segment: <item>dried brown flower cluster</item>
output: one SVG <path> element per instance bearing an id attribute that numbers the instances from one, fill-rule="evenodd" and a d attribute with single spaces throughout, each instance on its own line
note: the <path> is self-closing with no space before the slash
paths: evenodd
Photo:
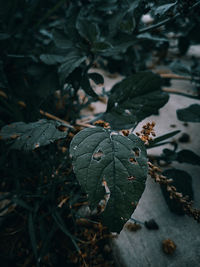
<path id="1" fill-rule="evenodd" d="M 149 122 L 145 124 L 142 128 L 143 128 L 140 132 L 136 132 L 136 135 L 138 135 L 144 143 L 148 145 L 150 143 L 148 142 L 152 140 L 152 137 L 155 137 L 156 135 L 154 130 L 155 124 L 154 120 L 152 123 L 149 123 Z"/>
<path id="2" fill-rule="evenodd" d="M 125 228 L 130 231 L 133 232 L 135 232 L 141 229 L 142 228 L 140 224 L 129 222 L 128 221 L 125 225 Z"/>
<path id="3" fill-rule="evenodd" d="M 155 166 L 150 162 L 148 162 L 149 168 L 149 174 L 156 182 L 160 184 L 164 184 L 166 187 L 166 188 L 170 195 L 170 198 L 173 199 L 177 200 L 181 205 L 183 210 L 187 215 L 192 217 L 198 222 L 200 222 L 200 210 L 196 209 L 192 207 L 193 203 L 193 202 L 188 200 L 188 196 L 183 196 L 183 194 L 177 191 L 176 187 L 170 184 L 173 182 L 173 179 L 169 179 L 165 176 L 162 175 L 162 170 L 156 166 Z"/>
<path id="4" fill-rule="evenodd" d="M 162 241 L 162 245 L 163 251 L 167 254 L 173 254 L 175 252 L 176 248 L 176 244 L 170 239 L 167 239 Z"/>
<path id="5" fill-rule="evenodd" d="M 130 130 L 122 130 L 122 134 L 125 136 L 128 136 L 130 132 L 128 131 Z"/>
<path id="6" fill-rule="evenodd" d="M 102 120 L 98 120 L 94 122 L 94 125 L 99 126 L 100 126 L 107 129 L 111 127 L 110 126 L 109 123 Z"/>

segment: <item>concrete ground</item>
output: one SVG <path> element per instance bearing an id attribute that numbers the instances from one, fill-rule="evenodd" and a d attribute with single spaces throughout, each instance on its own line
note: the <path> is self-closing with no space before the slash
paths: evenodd
<path id="1" fill-rule="evenodd" d="M 149 230 L 144 226 L 136 232 L 131 232 L 124 227 L 120 234 L 113 242 L 113 248 L 117 266 L 134 267 L 196 267 L 200 266 L 200 225 L 194 219 L 187 216 L 178 216 L 170 211 L 164 199 L 159 185 L 154 182 L 149 176 L 146 183 L 146 188 L 132 217 L 143 222 L 153 218 L 159 225 L 159 230 Z M 148 121 L 156 121 L 156 132 L 158 136 L 174 130 L 181 130 L 181 133 L 172 138 L 176 140 L 184 133 L 189 133 L 191 142 L 187 143 L 179 143 L 179 149 L 190 149 L 200 155 L 200 123 L 189 123 L 187 127 L 176 118 L 176 109 L 187 107 L 191 104 L 200 102 L 196 100 L 176 95 L 171 95 L 168 103 L 160 111 L 159 116 L 152 116 L 139 124 L 136 130 L 141 130 L 142 125 Z M 186 171 L 192 176 L 194 195 L 194 206 L 200 209 L 200 166 L 196 166 L 188 164 L 183 164 L 176 163 L 167 167 L 170 168 L 178 168 Z M 166 255 L 162 250 L 162 241 L 166 239 L 170 239 L 174 241 L 177 247 L 174 255 Z M 173 88 L 178 88 L 184 91 L 192 86 L 186 82 L 175 80 L 172 85 Z M 154 155 L 159 155 L 163 147 L 151 149 L 147 152 Z M 172 124 L 177 126 L 174 128 L 171 127 Z"/>
<path id="2" fill-rule="evenodd" d="M 132 217 L 143 222 L 153 218 L 159 225 L 159 230 L 149 230 L 144 226 L 139 230 L 135 232 L 131 232 L 124 227 L 118 237 L 113 240 L 112 245 L 117 266 L 132 267 L 145 267 L 149 266 L 154 267 L 200 267 L 200 225 L 194 219 L 187 216 L 178 216 L 170 211 L 164 199 L 159 185 L 154 182 L 149 176 L 146 183 L 146 188 Z M 181 133 L 171 139 L 177 140 L 184 132 L 190 135 L 190 143 L 179 143 L 179 149 L 189 149 L 200 155 L 200 123 L 188 123 L 187 127 L 180 121 L 176 118 L 176 109 L 184 108 L 194 103 L 200 103 L 200 101 L 178 95 L 171 94 L 169 101 L 160 111 L 158 116 L 152 116 L 146 119 L 137 126 L 136 131 L 140 131 L 143 125 L 149 121 L 155 121 L 156 125 L 155 129 L 157 136 L 176 130 L 181 130 Z M 167 168 L 178 168 L 186 171 L 192 176 L 192 180 L 194 193 L 194 206 L 200 209 L 200 166 L 185 164 L 173 163 Z M 187 93 L 191 92 L 192 87 L 191 82 L 179 80 L 173 80 L 171 88 Z M 165 254 L 162 249 L 162 240 L 169 239 L 173 240 L 177 247 L 175 253 L 172 255 Z M 118 76 L 114 77 L 107 76 L 104 85 L 107 91 L 111 86 L 122 78 Z M 95 108 L 94 113 L 103 112 L 106 107 L 105 103 L 98 102 L 92 105 Z M 159 155 L 164 147 L 160 147 L 148 150 L 148 154 Z M 200 56 L 200 47 L 191 47 L 189 54 Z M 84 115 L 88 116 L 92 111 L 85 111 Z M 97 88 L 97 92 L 101 92 L 101 88 Z M 85 118 L 87 122 L 89 117 Z M 168 144 L 168 148 L 171 148 Z"/>
<path id="3" fill-rule="evenodd" d="M 164 199 L 159 185 L 154 182 L 149 176 L 146 183 L 146 188 L 132 217 L 143 222 L 153 218 L 159 225 L 159 230 L 149 230 L 144 227 L 136 232 L 131 232 L 124 227 L 119 236 L 113 242 L 113 247 L 116 260 L 119 266 L 133 267 L 145 267 L 149 266 L 156 267 L 195 267 L 200 266 L 200 225 L 190 217 L 186 216 L 178 216 L 170 211 Z M 199 132 L 200 128 L 200 123 L 189 123 L 187 129 L 176 117 L 176 109 L 186 107 L 195 102 L 199 102 L 184 97 L 172 95 L 168 103 L 160 112 L 160 116 L 152 116 L 145 121 L 156 121 L 156 132 L 160 135 L 176 129 L 182 130 L 182 132 L 186 132 L 190 135 L 191 141 L 189 144 L 180 144 L 180 148 L 190 149 L 200 155 L 200 136 Z M 177 164 L 170 165 L 169 168 L 175 167 L 187 171 L 192 177 L 193 181 L 194 199 L 194 203 L 196 207 L 200 208 L 200 167 L 187 164 Z M 162 241 L 166 239 L 170 239 L 174 241 L 177 247 L 176 252 L 172 255 L 166 255 L 162 250 Z M 157 155 L 164 147 L 150 150 L 149 153 Z M 175 124 L 177 128 L 171 128 L 170 124 Z M 174 139 L 180 138 L 180 132 Z M 138 128 L 142 127 L 139 124 Z"/>

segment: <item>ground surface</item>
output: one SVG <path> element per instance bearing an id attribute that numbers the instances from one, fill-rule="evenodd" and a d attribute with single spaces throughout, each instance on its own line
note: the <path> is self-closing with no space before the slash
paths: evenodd
<path id="1" fill-rule="evenodd" d="M 161 191 L 160 186 L 153 181 L 149 176 L 146 183 L 146 188 L 144 192 L 137 208 L 132 216 L 136 219 L 143 222 L 152 218 L 155 219 L 159 226 L 159 230 L 148 230 L 143 225 L 142 229 L 136 232 L 131 232 L 124 228 L 121 232 L 117 239 L 114 240 L 113 245 L 117 262 L 120 266 L 133 267 L 144 267 L 148 266 L 157 267 L 187 267 L 200 266 L 200 225 L 190 217 L 186 216 L 179 216 L 170 212 Z M 175 95 L 171 95 L 169 101 L 165 107 L 160 110 L 160 116 L 152 116 L 144 121 L 156 121 L 156 132 L 158 136 L 173 130 L 181 130 L 182 132 L 173 139 L 177 139 L 185 132 L 190 135 L 190 142 L 185 144 L 179 143 L 179 148 L 184 149 L 190 149 L 198 154 L 200 150 L 200 123 L 189 123 L 187 127 L 181 122 L 177 120 L 176 113 L 176 109 L 186 107 L 193 103 L 200 103 L 200 101 L 196 101 L 185 97 Z M 177 164 L 169 165 L 168 168 L 174 167 L 187 171 L 191 175 L 193 180 L 194 200 L 196 208 L 200 208 L 200 167 L 187 164 Z M 173 255 L 166 255 L 162 250 L 162 241 L 166 239 L 172 239 L 178 247 Z M 186 91 L 189 87 L 188 83 L 177 81 L 173 81 L 173 88 L 181 88 Z M 164 147 L 149 150 L 150 154 L 157 155 Z M 143 121 L 137 128 L 139 131 L 144 123 Z M 174 128 L 171 127 L 172 124 L 177 126 Z"/>
<path id="2" fill-rule="evenodd" d="M 128 267 L 144 267 L 148 266 L 157 267 L 187 267 L 200 266 L 200 225 L 190 217 L 186 216 L 178 216 L 170 211 L 164 199 L 159 185 L 154 182 L 149 176 L 146 183 L 146 188 L 144 192 L 137 208 L 132 216 L 136 219 L 143 222 L 150 219 L 155 219 L 159 226 L 159 230 L 149 230 L 144 227 L 136 232 L 131 232 L 124 227 L 119 236 L 112 243 L 116 261 L 116 265 Z M 160 110 L 159 116 L 152 116 L 140 123 L 136 130 L 140 131 L 145 122 L 152 121 L 156 121 L 156 132 L 157 136 L 167 133 L 174 130 L 181 130 L 181 133 L 174 137 L 176 141 L 184 133 L 190 134 L 190 143 L 179 143 L 179 149 L 190 149 L 200 155 L 200 123 L 188 123 L 188 127 L 183 125 L 185 124 L 177 119 L 176 114 L 176 109 L 187 107 L 191 104 L 196 103 L 200 103 L 200 101 L 177 95 L 171 95 L 168 104 Z M 193 180 L 194 197 L 195 207 L 200 208 L 200 167 L 187 164 L 177 164 L 169 165 L 168 168 L 178 168 L 189 172 Z M 186 93 L 191 92 L 192 84 L 187 81 L 173 80 L 171 87 Z M 166 239 L 170 239 L 174 241 L 177 247 L 174 255 L 166 255 L 162 249 L 162 241 Z M 122 78 L 117 76 L 115 77 L 106 77 L 104 86 L 108 91 L 113 85 Z M 105 110 L 106 105 L 99 102 L 94 105 L 95 113 L 101 112 Z M 189 52 L 190 56 L 195 55 L 200 56 L 198 47 L 192 47 Z M 150 154 L 159 155 L 163 148 L 162 146 L 148 151 Z M 85 112 L 86 117 L 89 113 Z"/>

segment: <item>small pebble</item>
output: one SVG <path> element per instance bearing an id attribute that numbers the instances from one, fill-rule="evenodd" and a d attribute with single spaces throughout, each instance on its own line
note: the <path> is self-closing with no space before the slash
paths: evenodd
<path id="1" fill-rule="evenodd" d="M 172 128 L 176 128 L 176 125 L 175 124 L 171 124 L 170 127 Z"/>

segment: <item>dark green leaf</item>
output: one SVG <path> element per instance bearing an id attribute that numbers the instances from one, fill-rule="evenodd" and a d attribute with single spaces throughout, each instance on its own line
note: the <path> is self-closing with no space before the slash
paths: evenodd
<path id="1" fill-rule="evenodd" d="M 136 23 L 133 17 L 129 17 L 128 19 L 124 20 L 120 23 L 119 28 L 120 30 L 129 34 L 130 34 L 134 31 L 136 24 Z"/>
<path id="2" fill-rule="evenodd" d="M 98 25 L 84 18 L 82 18 L 77 20 L 76 27 L 80 35 L 87 40 L 92 43 L 93 43 L 99 40 L 100 35 L 100 31 Z"/>
<path id="3" fill-rule="evenodd" d="M 3 41 L 1 40 L 6 40 L 10 38 L 11 36 L 8 34 L 4 33 L 0 33 L 0 40 Z"/>
<path id="4" fill-rule="evenodd" d="M 158 112 L 159 108 L 160 108 L 167 103 L 169 96 L 165 93 L 161 91 L 161 78 L 157 75 L 151 72 L 140 72 L 123 80 L 115 85 L 111 90 L 111 94 L 108 101 L 107 110 L 103 117 L 105 121 L 108 121 L 114 129 L 122 129 L 134 127 L 142 120 L 147 117 Z"/>
<path id="5" fill-rule="evenodd" d="M 102 53 L 111 48 L 111 44 L 110 43 L 101 41 L 102 42 L 97 42 L 93 43 L 92 48 L 93 49 L 91 49 L 93 53 Z"/>
<path id="6" fill-rule="evenodd" d="M 66 58 L 64 63 L 59 67 L 58 72 L 60 75 L 61 84 L 62 83 L 64 83 L 66 78 L 68 77 L 71 72 L 72 72 L 78 67 L 86 60 L 86 56 L 82 56 L 78 51 L 74 51 L 70 53 L 69 53 Z"/>
<path id="7" fill-rule="evenodd" d="M 170 64 L 170 66 L 171 70 L 176 73 L 182 75 L 191 75 L 191 70 L 190 66 L 186 65 L 188 64 L 183 64 L 183 63 L 179 61 L 176 61 Z"/>
<path id="8" fill-rule="evenodd" d="M 32 211 L 32 207 L 27 204 L 26 202 L 21 199 L 20 199 L 17 197 L 13 197 L 12 200 L 14 203 L 21 207 L 22 207 L 27 210 Z"/>
<path id="9" fill-rule="evenodd" d="M 13 123 L 9 125 L 4 126 L 0 132 L 0 138 L 6 140 L 8 140 L 11 144 L 11 148 L 13 149 L 24 150 L 32 150 L 41 146 L 43 146 L 51 143 L 59 139 L 64 138 L 67 136 L 68 132 L 67 127 L 63 124 L 57 121 L 49 120 L 44 120 L 44 119 L 36 122 L 30 123 L 27 124 L 23 122 L 19 122 Z"/>
<path id="10" fill-rule="evenodd" d="M 167 176 L 168 179 L 173 179 L 173 181 L 172 185 L 176 187 L 178 192 L 182 193 L 184 197 L 185 196 L 188 195 L 190 200 L 194 199 L 193 198 L 192 179 L 192 178 L 187 172 L 177 169 L 169 169 L 165 171 L 164 170 L 163 175 Z M 180 215 L 183 215 L 184 213 L 183 209 L 182 209 L 181 205 L 178 201 L 174 199 L 170 199 L 170 195 L 168 191 L 166 189 L 166 185 L 161 185 L 161 188 L 165 199 L 168 206 L 171 211 Z"/>
<path id="11" fill-rule="evenodd" d="M 69 38 L 68 36 L 61 32 L 57 30 L 56 29 L 53 33 L 53 41 L 54 41 L 56 46 L 59 48 L 65 49 L 69 49 L 73 48 L 73 43 Z"/>
<path id="12" fill-rule="evenodd" d="M 73 139 L 70 146 L 70 153 L 73 158 L 73 164 L 75 173 L 81 185 L 88 195 L 89 203 L 93 210 L 104 197 L 105 192 L 102 183 L 105 180 L 110 191 L 110 196 L 106 208 L 103 213 L 103 222 L 109 227 L 111 231 L 115 231 L 119 232 L 122 228 L 124 224 L 130 217 L 134 209 L 131 203 L 134 202 L 134 203 L 138 202 L 144 189 L 148 166 L 147 165 L 146 150 L 143 143 L 140 138 L 132 134 L 127 137 L 112 132 L 103 128 L 97 127 L 98 128 L 85 129 L 78 133 Z"/>
<path id="13" fill-rule="evenodd" d="M 91 86 L 89 80 L 88 76 L 86 75 L 85 74 L 81 81 L 81 86 L 84 91 L 90 96 L 97 98 L 98 96 L 94 91 Z"/>
<path id="14" fill-rule="evenodd" d="M 166 14 L 169 10 L 172 10 L 170 9 L 176 5 L 176 2 L 173 3 L 165 4 L 160 6 L 157 8 L 156 9 L 154 14 L 157 15 L 162 16 Z"/>
<path id="15" fill-rule="evenodd" d="M 90 73 L 89 72 L 88 77 L 94 81 L 97 85 L 102 84 L 104 84 L 104 78 L 101 74 L 97 73 Z"/>
<path id="16" fill-rule="evenodd" d="M 58 63 L 62 63 L 66 61 L 67 59 L 66 55 L 65 57 L 62 55 L 47 54 L 43 54 L 41 55 L 40 56 L 41 61 L 48 65 L 53 65 Z"/>
<path id="17" fill-rule="evenodd" d="M 52 216 L 60 229 L 61 229 L 61 231 L 69 237 L 74 245 L 77 251 L 80 252 L 80 250 L 77 243 L 76 244 L 75 238 L 70 232 L 67 228 L 62 218 L 58 212 L 56 211 L 54 211 L 52 215 Z"/>
<path id="18" fill-rule="evenodd" d="M 186 53 L 188 50 L 190 46 L 190 39 L 186 36 L 180 36 L 178 40 L 178 48 L 181 55 L 187 54 Z M 187 69 L 187 64 L 186 67 Z"/>
<path id="19" fill-rule="evenodd" d="M 149 142 L 148 148 L 152 148 L 153 147 L 159 143 L 165 140 L 174 136 L 179 133 L 180 133 L 180 130 L 175 130 L 177 131 L 173 131 L 169 133 L 163 135 L 155 138 L 155 139 Z"/>
<path id="20" fill-rule="evenodd" d="M 187 122 L 200 122 L 200 105 L 198 104 L 193 104 L 188 107 L 183 109 L 180 109 L 175 112 L 177 112 L 177 116 L 179 120 Z"/>
<path id="21" fill-rule="evenodd" d="M 158 36 L 155 35 L 155 36 L 149 33 L 145 33 L 137 35 L 138 40 L 139 39 L 146 40 L 150 40 L 156 42 L 167 42 L 169 41 L 165 38 Z"/>
<path id="22" fill-rule="evenodd" d="M 199 156 L 193 152 L 189 150 L 185 150 L 187 149 L 183 150 L 182 150 L 177 153 L 177 158 L 176 160 L 181 163 L 187 163 L 195 165 L 200 165 L 200 156 Z"/>
<path id="23" fill-rule="evenodd" d="M 117 31 L 121 21 L 122 21 L 123 18 L 126 13 L 127 12 L 118 12 L 114 14 L 113 14 L 109 20 L 108 23 L 110 24 L 108 24 L 110 36 L 114 36 L 115 35 Z"/>
<path id="24" fill-rule="evenodd" d="M 35 230 L 34 222 L 33 221 L 33 217 L 32 213 L 29 213 L 28 225 L 30 238 L 31 243 L 33 250 L 36 260 L 37 260 L 38 256 L 36 255 L 38 255 L 37 250 L 37 244 Z"/>

